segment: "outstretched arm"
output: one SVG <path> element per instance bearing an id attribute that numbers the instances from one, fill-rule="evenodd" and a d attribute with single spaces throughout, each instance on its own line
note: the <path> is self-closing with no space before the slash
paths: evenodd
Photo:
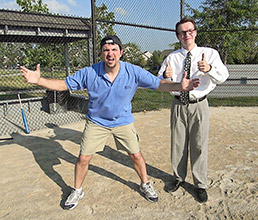
<path id="1" fill-rule="evenodd" d="M 20 67 L 21 72 L 25 79 L 28 83 L 37 85 L 51 90 L 62 91 L 68 90 L 68 89 L 64 80 L 56 79 L 50 79 L 44 78 L 40 76 L 40 64 L 37 64 L 36 71 L 33 71 L 28 69 L 23 66 Z"/>
<path id="2" fill-rule="evenodd" d="M 177 83 L 169 81 L 163 80 L 161 80 L 159 87 L 156 89 L 159 91 L 167 92 L 174 91 L 190 91 L 199 86 L 200 82 L 200 79 L 198 78 L 192 79 L 188 79 L 186 78 L 187 74 L 188 73 L 184 73 L 184 76 L 181 82 L 182 83 Z"/>

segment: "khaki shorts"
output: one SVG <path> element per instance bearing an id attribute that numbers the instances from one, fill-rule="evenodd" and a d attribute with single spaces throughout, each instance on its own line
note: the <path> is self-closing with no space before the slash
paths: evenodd
<path id="1" fill-rule="evenodd" d="M 87 119 L 83 133 L 81 144 L 80 154 L 85 155 L 91 155 L 104 149 L 107 139 L 110 135 L 113 135 L 115 142 L 117 150 L 123 150 L 131 154 L 137 153 L 140 151 L 139 144 L 139 138 L 133 123 L 132 123 L 128 125 L 111 128 L 105 127 L 100 126 Z"/>

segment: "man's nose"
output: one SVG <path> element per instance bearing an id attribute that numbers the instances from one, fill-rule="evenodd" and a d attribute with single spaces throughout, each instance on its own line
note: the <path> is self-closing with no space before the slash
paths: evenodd
<path id="1" fill-rule="evenodd" d="M 185 34 L 185 36 L 190 36 L 192 34 L 188 31 L 186 31 Z"/>
<path id="2" fill-rule="evenodd" d="M 112 53 L 112 51 L 108 51 L 107 55 L 110 56 Z"/>

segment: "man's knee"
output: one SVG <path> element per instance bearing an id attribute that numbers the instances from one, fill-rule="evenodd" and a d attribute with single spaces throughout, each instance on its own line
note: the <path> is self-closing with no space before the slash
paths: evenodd
<path id="1" fill-rule="evenodd" d="M 92 160 L 93 155 L 81 155 L 78 157 L 77 164 L 81 166 L 85 166 L 89 165 L 91 158 Z"/>
<path id="2" fill-rule="evenodd" d="M 139 153 L 129 154 L 129 157 L 132 159 L 130 160 L 136 161 L 144 159 L 143 158 L 143 157 L 141 153 L 142 152 L 137 152 Z"/>

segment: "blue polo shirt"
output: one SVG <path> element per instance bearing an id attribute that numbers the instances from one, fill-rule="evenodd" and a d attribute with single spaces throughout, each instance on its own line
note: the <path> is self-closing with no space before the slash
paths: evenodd
<path id="1" fill-rule="evenodd" d="M 131 111 L 132 110 L 131 101 L 138 87 L 150 88 L 150 89 L 156 90 L 160 83 L 160 79 L 138 66 L 128 63 L 120 61 L 120 71 L 112 84 L 105 73 L 104 62 L 101 62 L 88 67 L 83 68 L 65 79 L 66 84 L 69 90 L 80 90 L 87 89 L 89 97 L 88 110 L 87 117 L 93 122 L 101 126 L 110 127 L 115 127 L 129 124 L 135 121 Z"/>

